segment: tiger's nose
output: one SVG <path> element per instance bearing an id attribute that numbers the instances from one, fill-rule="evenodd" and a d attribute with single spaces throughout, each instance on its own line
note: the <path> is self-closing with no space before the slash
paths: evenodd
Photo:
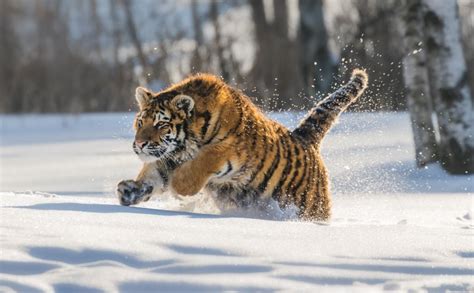
<path id="1" fill-rule="evenodd" d="M 148 142 L 148 141 L 135 140 L 135 142 L 136 146 L 140 148 L 140 149 L 144 149 L 142 148 L 145 147 Z"/>

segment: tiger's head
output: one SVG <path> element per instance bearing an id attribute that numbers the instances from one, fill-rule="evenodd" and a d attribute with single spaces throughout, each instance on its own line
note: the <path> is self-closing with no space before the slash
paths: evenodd
<path id="1" fill-rule="evenodd" d="M 133 149 L 140 159 L 145 162 L 157 161 L 170 156 L 184 150 L 186 146 L 186 142 L 188 134 L 188 129 L 194 109 L 194 101 L 192 97 L 173 91 L 156 94 L 142 87 L 137 87 L 135 96 L 139 106 L 139 111 L 136 116 L 134 123 L 134 127 L 136 132 L 135 139 L 133 143 Z"/>

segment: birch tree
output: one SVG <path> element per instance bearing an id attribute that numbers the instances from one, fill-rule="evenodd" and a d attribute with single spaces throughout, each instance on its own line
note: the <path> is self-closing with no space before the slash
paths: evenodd
<path id="1" fill-rule="evenodd" d="M 445 170 L 454 174 L 474 173 L 474 112 L 471 94 L 467 81 L 467 73 L 461 38 L 460 25 L 457 2 L 453 0 L 422 0 L 426 7 L 423 19 L 425 23 L 426 33 L 427 64 L 431 82 L 431 94 L 434 100 L 434 106 L 437 118 L 440 136 L 440 140 L 438 144 L 440 162 Z"/>
<path id="2" fill-rule="evenodd" d="M 423 5 L 422 0 L 405 0 L 401 26 L 403 31 L 404 37 L 405 56 L 403 60 L 404 66 L 404 79 L 407 90 L 406 93 L 408 107 L 410 114 L 415 146 L 416 162 L 419 167 L 424 166 L 436 160 L 436 149 L 437 145 L 432 118 L 433 109 L 430 97 L 430 86 L 428 72 L 426 66 L 427 58 L 426 51 L 422 49 L 424 35 L 423 12 Z"/>

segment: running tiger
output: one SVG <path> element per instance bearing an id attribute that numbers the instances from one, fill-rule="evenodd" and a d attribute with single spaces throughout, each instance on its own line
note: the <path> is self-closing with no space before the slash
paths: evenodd
<path id="1" fill-rule="evenodd" d="M 136 88 L 136 98 L 140 109 L 134 121 L 135 135 L 133 150 L 145 164 L 135 180 L 124 180 L 117 185 L 117 194 L 122 205 L 132 205 L 149 200 L 152 194 L 158 194 L 168 190 L 183 196 L 194 195 L 204 188 L 214 193 L 218 200 L 240 207 L 244 207 L 273 198 L 283 207 L 293 203 L 298 209 L 300 218 L 307 220 L 329 220 L 331 212 L 331 203 L 328 174 L 320 153 L 321 142 L 339 115 L 343 111 L 362 94 L 367 86 L 368 78 L 364 70 L 355 69 L 349 82 L 317 104 L 293 131 L 268 118 L 240 91 L 231 87 L 215 76 L 204 74 L 195 75 L 159 93 L 154 93 L 142 87 Z"/>

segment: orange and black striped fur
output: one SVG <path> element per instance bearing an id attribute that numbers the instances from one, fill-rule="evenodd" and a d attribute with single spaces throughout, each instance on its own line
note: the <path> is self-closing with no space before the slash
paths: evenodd
<path id="1" fill-rule="evenodd" d="M 152 194 L 170 190 L 182 196 L 194 195 L 204 188 L 215 193 L 218 199 L 233 203 L 238 206 L 248 206 L 255 202 L 274 198 L 283 207 L 293 203 L 298 208 L 301 219 L 328 220 L 331 213 L 331 204 L 328 174 L 320 154 L 321 141 L 334 123 L 340 113 L 359 97 L 367 86 L 367 74 L 361 70 L 355 70 L 350 81 L 316 105 L 296 129 L 292 131 L 266 117 L 242 92 L 231 87 L 215 76 L 203 74 L 193 76 L 159 93 L 154 93 L 140 87 L 135 91 L 140 110 L 134 122 L 136 134 L 133 146 L 135 153 L 144 161 L 144 165 L 136 180 L 125 180 L 118 184 L 117 191 L 121 204 L 129 205 L 148 200 Z"/>

